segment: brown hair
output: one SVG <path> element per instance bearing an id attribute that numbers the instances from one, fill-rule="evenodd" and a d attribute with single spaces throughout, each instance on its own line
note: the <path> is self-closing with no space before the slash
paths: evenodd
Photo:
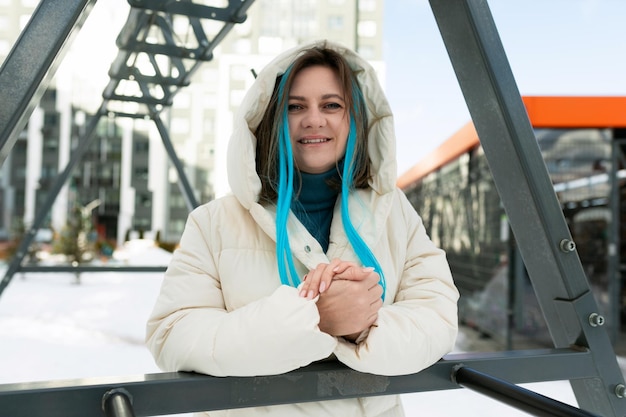
<path id="1" fill-rule="evenodd" d="M 344 99 L 351 118 L 355 121 L 356 134 L 353 187 L 358 188 L 365 188 L 369 187 L 371 164 L 368 153 L 368 122 L 365 104 L 356 75 L 343 56 L 334 50 L 323 47 L 314 47 L 303 52 L 293 63 L 285 81 L 283 96 L 279 97 L 278 88 L 283 75 L 278 76 L 276 81 L 271 99 L 260 123 L 255 132 L 257 140 L 256 155 L 256 170 L 261 180 L 262 187 L 259 199 L 263 202 L 275 203 L 277 199 L 278 167 L 278 128 L 283 113 L 277 110 L 285 107 L 287 98 L 295 77 L 303 69 L 314 66 L 322 66 L 330 68 L 338 75 L 344 94 Z"/>

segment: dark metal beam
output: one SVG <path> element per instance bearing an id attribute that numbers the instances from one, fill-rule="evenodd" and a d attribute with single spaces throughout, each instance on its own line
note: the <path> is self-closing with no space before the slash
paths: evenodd
<path id="1" fill-rule="evenodd" d="M 137 417 L 241 408 L 293 403 L 454 389 L 460 388 L 451 377 L 460 364 L 515 383 L 523 383 L 588 377 L 596 372 L 589 352 L 565 349 L 546 350 L 450 355 L 432 366 L 416 374 L 397 376 L 385 376 L 359 373 L 338 362 L 317 363 L 282 375 L 225 378 L 189 373 L 167 373 L 122 377 L 0 385 L 0 409 L 4 415 L 15 417 L 45 416 L 50 417 L 102 417 L 101 405 L 104 395 L 110 395 L 111 390 L 123 390 L 132 400 L 134 413 Z"/>
<path id="2" fill-rule="evenodd" d="M 171 14 L 176 14 L 214 20 L 231 23 L 243 23 L 246 18 L 245 14 L 237 12 L 243 0 L 228 0 L 228 7 L 215 7 L 187 1 L 153 0 L 127 0 L 132 7 L 154 10 Z"/>
<path id="3" fill-rule="evenodd" d="M 593 297 L 551 182 L 486 0 L 430 0 L 433 12 L 478 134 L 496 185 L 555 345 L 561 347 L 576 345 L 591 348 L 597 365 L 597 376 L 571 382 L 577 399 L 582 408 L 608 416 L 626 415 L 626 402 L 614 394 L 615 386 L 625 384 L 606 330 L 590 319 L 599 311 Z"/>
<path id="4" fill-rule="evenodd" d="M 619 167 L 626 165 L 622 149 L 626 145 L 626 141 L 622 138 L 613 138 L 611 145 L 611 168 L 609 174 L 610 191 L 609 198 L 609 204 L 611 215 L 610 221 L 608 224 L 608 234 L 607 238 L 608 242 L 607 268 L 609 303 L 609 309 L 607 321 L 609 325 L 609 335 L 612 342 L 619 342 L 619 337 L 621 320 L 622 300 L 622 272 L 620 266 L 622 262 L 620 249 L 622 244 L 620 228 L 623 227 L 621 217 L 621 213 L 623 204 L 621 200 L 620 183 L 618 175 Z"/>
<path id="5" fill-rule="evenodd" d="M 159 112 L 155 109 L 153 112 L 152 117 L 160 134 L 164 147 L 169 156 L 170 160 L 174 166 L 177 172 L 179 189 L 185 200 L 188 210 L 191 211 L 196 208 L 199 204 L 196 198 L 190 183 L 185 173 L 183 164 L 178 158 L 170 138 L 168 130 L 160 117 Z"/>
<path id="6" fill-rule="evenodd" d="M 48 85 L 74 36 L 78 32 L 93 6 L 96 0 L 66 0 L 64 1 L 41 1 L 7 57 L 0 70 L 0 165 L 2 165 Z"/>
<path id="7" fill-rule="evenodd" d="M 131 272 L 135 273 L 148 272 L 165 272 L 168 266 L 127 266 L 105 265 L 82 265 L 80 264 L 76 266 L 70 265 L 41 266 L 33 265 L 20 266 L 19 271 L 23 273 L 35 272 L 36 273 L 81 273 L 104 272 L 115 272 L 119 273 L 124 272 Z"/>
<path id="8" fill-rule="evenodd" d="M 480 393 L 535 416 L 546 417 L 598 417 L 597 415 L 577 408 L 568 404 L 552 399 L 498 378 L 486 374 L 465 366 L 460 366 L 453 371 L 453 380 L 460 385 L 466 388 L 471 389 Z"/>

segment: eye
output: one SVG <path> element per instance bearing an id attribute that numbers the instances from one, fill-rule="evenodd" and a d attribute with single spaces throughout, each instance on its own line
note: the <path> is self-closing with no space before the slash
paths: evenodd
<path id="1" fill-rule="evenodd" d="M 287 108 L 288 112 L 294 112 L 302 109 L 302 106 L 299 104 L 288 104 Z"/>
<path id="2" fill-rule="evenodd" d="M 334 103 L 329 103 L 324 106 L 326 108 L 330 110 L 336 110 L 341 109 L 343 108 L 341 104 L 333 102 Z"/>

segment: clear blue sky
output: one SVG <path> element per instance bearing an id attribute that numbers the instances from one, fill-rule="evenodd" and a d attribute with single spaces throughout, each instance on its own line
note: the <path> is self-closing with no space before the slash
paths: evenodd
<path id="1" fill-rule="evenodd" d="M 519 90 L 521 95 L 626 95 L 626 5 L 626 0 L 489 0 L 488 3 Z M 470 117 L 432 13 L 429 2 L 425 0 L 388 0 L 385 4 L 385 59 L 387 66 L 386 89 L 395 117 L 398 142 L 398 166 L 400 175 L 418 162 L 466 123 Z"/>

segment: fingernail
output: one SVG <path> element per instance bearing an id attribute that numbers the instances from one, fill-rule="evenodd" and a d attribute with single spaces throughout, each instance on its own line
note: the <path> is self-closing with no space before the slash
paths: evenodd
<path id="1" fill-rule="evenodd" d="M 334 267 L 332 271 L 335 272 L 339 269 L 339 266 L 335 266 L 337 267 Z"/>
<path id="2" fill-rule="evenodd" d="M 326 284 L 325 281 L 322 281 L 320 285 L 319 290 L 320 293 L 324 292 L 326 288 Z"/>
<path id="3" fill-rule="evenodd" d="M 313 298 L 313 294 L 314 294 L 313 290 L 309 290 L 307 297 L 308 299 L 312 299 Z"/>
<path id="4" fill-rule="evenodd" d="M 305 296 L 306 298 L 306 290 L 303 289 L 299 294 L 299 296 L 304 298 Z"/>
<path id="5" fill-rule="evenodd" d="M 375 268 L 373 267 L 365 267 L 361 270 L 364 272 L 370 272 L 374 271 Z"/>

